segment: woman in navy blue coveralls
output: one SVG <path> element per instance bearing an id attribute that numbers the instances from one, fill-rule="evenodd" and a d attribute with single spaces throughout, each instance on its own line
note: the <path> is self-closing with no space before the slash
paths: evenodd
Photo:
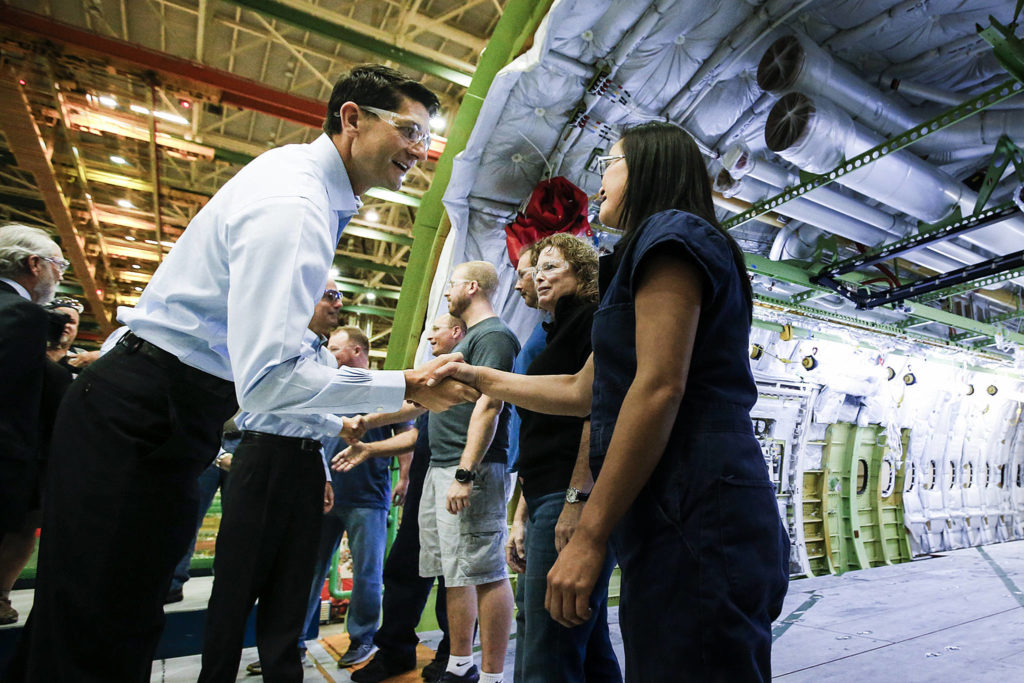
<path id="1" fill-rule="evenodd" d="M 619 619 L 625 644 L 627 681 L 751 681 L 771 679 L 771 621 L 779 615 L 788 583 L 789 540 L 778 515 L 774 491 L 748 413 L 758 397 L 747 357 L 752 298 L 740 248 L 715 220 L 710 185 L 698 148 L 687 133 L 667 123 L 649 123 L 628 130 L 603 161 L 601 223 L 626 230 L 617 252 L 602 260 L 602 299 L 594 320 L 592 361 L 576 376 L 516 376 L 452 364 L 443 370 L 475 385 L 481 392 L 539 412 L 591 415 L 591 464 L 597 481 L 574 533 L 549 574 L 546 606 L 556 620 L 571 627 L 589 616 L 588 600 L 604 559 L 606 541 L 610 538 L 622 571 Z"/>

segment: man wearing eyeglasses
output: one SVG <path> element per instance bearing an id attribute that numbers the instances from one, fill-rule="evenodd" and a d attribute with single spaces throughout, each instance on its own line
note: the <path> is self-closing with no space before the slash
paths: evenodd
<path id="1" fill-rule="evenodd" d="M 54 419 L 44 409 L 58 390 L 55 381 L 64 372 L 47 362 L 45 351 L 49 324 L 48 315 L 42 306 L 51 299 L 67 265 L 57 244 L 43 230 L 21 225 L 8 225 L 0 229 L 0 540 L 0 624 L 15 623 L 20 616 L 10 602 L 10 590 L 31 556 L 35 542 L 35 530 L 38 526 L 41 489 L 45 453 L 44 446 Z"/>
<path id="2" fill-rule="evenodd" d="M 52 452 L 54 464 L 45 519 L 33 616 L 7 676 L 9 680 L 147 680 L 164 618 L 162 609 L 175 565 L 187 549 L 194 531 L 198 476 L 217 452 L 219 427 L 239 408 L 254 413 L 336 414 L 394 411 L 407 398 L 437 411 L 478 396 L 475 391 L 456 383 L 427 387 L 430 371 L 442 358 L 415 370 L 388 372 L 326 367 L 301 356 L 302 337 L 322 292 L 343 228 L 360 207 L 360 195 L 373 186 L 397 190 L 408 172 L 426 157 L 429 118 L 440 106 L 434 93 L 386 66 L 363 66 L 341 77 L 331 93 L 322 136 L 308 144 L 287 145 L 262 154 L 231 178 L 198 213 L 161 264 L 134 309 L 120 309 L 118 319 L 131 329 L 111 351 L 87 368 L 64 397 Z M 104 486 L 84 491 L 81 481 L 102 481 Z M 290 678 L 302 678 L 297 657 Z"/>
<path id="3" fill-rule="evenodd" d="M 509 406 L 482 395 L 474 404 L 459 406 L 445 413 L 431 413 L 429 423 L 431 458 L 420 505 L 420 572 L 421 576 L 444 576 L 451 643 L 447 668 L 440 680 L 444 683 L 500 683 L 512 618 L 513 601 L 504 554 L 508 492 L 507 461 Z M 498 285 L 494 265 L 479 260 L 456 265 L 445 294 L 450 314 L 464 319 L 468 332 L 455 348 L 470 362 L 509 372 L 521 347 L 517 339 L 495 314 L 490 299 Z M 472 646 L 474 623 L 480 617 L 481 667 L 473 665 Z"/>

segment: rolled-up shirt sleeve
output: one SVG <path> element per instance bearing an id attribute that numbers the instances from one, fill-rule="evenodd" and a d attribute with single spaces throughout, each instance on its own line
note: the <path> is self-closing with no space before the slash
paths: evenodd
<path id="1" fill-rule="evenodd" d="M 326 213 L 308 198 L 290 196 L 268 198 L 246 207 L 228 220 L 226 240 L 230 243 L 227 342 L 240 407 L 245 411 L 324 415 L 344 413 L 393 412 L 401 406 L 406 390 L 402 371 L 370 371 L 351 368 L 332 369 L 300 355 L 301 340 L 323 291 L 335 249 L 336 226 L 328 225 L 328 216 L 337 220 L 335 212 Z"/>

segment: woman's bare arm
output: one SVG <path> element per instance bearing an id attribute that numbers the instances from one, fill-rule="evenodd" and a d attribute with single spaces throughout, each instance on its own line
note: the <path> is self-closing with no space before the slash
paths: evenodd
<path id="1" fill-rule="evenodd" d="M 490 368 L 474 366 L 459 362 L 450 362 L 434 372 L 434 378 L 452 377 L 472 386 L 482 393 L 492 397 L 538 413 L 584 417 L 590 414 L 593 377 L 593 356 L 591 355 L 582 369 L 574 375 L 524 375 L 501 371 Z"/>

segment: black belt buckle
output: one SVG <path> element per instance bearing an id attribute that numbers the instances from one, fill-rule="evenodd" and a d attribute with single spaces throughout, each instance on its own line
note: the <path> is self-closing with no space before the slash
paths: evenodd
<path id="1" fill-rule="evenodd" d="M 124 347 L 129 354 L 136 353 L 145 341 L 130 331 L 127 331 L 117 343 L 121 346 Z"/>

